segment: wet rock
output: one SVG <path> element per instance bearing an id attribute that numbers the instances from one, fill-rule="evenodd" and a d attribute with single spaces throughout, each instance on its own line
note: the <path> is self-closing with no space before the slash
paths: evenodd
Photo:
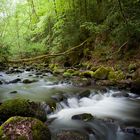
<path id="1" fill-rule="evenodd" d="M 10 68 L 7 72 L 6 70 L 6 74 L 18 73 L 22 73 L 23 71 L 19 69 Z"/>
<path id="2" fill-rule="evenodd" d="M 10 92 L 10 94 L 14 94 L 19 93 L 17 91 L 14 91 Z"/>
<path id="3" fill-rule="evenodd" d="M 8 82 L 8 84 L 12 84 L 20 82 L 22 80 L 19 78 L 12 80 Z"/>
<path id="4" fill-rule="evenodd" d="M 133 81 L 131 85 L 130 91 L 133 93 L 140 94 L 140 79 L 136 79 L 138 80 Z"/>
<path id="5" fill-rule="evenodd" d="M 35 76 L 36 74 L 37 76 L 40 75 L 38 76 L 42 75 L 42 72 L 36 72 Z"/>
<path id="6" fill-rule="evenodd" d="M 8 119 L 5 123 L 0 126 L 0 139 L 11 140 L 51 140 L 51 135 L 49 130 L 46 124 L 45 126 L 40 120 L 34 118 L 26 117 L 22 117 L 14 116 L 16 117 L 12 117 Z"/>
<path id="7" fill-rule="evenodd" d="M 88 135 L 85 134 L 81 132 L 69 130 L 70 131 L 67 130 L 65 131 L 59 132 L 57 135 L 56 140 L 89 140 L 89 139 Z"/>
<path id="8" fill-rule="evenodd" d="M 120 92 L 112 94 L 112 97 L 129 97 L 129 94 L 124 92 Z"/>
<path id="9" fill-rule="evenodd" d="M 83 91 L 78 94 L 80 98 L 87 97 L 89 97 L 90 93 L 90 90 L 85 90 Z"/>
<path id="10" fill-rule="evenodd" d="M 37 82 L 37 80 L 24 79 L 22 82 L 25 84 L 29 84 L 32 83 Z"/>
<path id="11" fill-rule="evenodd" d="M 86 113 L 82 113 L 84 114 L 80 114 L 72 116 L 73 121 L 74 120 L 78 120 L 87 121 L 93 120 L 94 117 L 90 114 Z"/>
<path id="12" fill-rule="evenodd" d="M 140 135 L 140 128 L 130 127 L 124 127 L 126 128 L 121 128 L 121 131 L 125 133 L 130 133 L 136 135 Z"/>
<path id="13" fill-rule="evenodd" d="M 2 83 L 4 82 L 0 81 L 0 85 L 4 84 Z"/>
<path id="14" fill-rule="evenodd" d="M 4 103 L 1 104 L 0 109 L 0 117 L 2 121 L 6 121 L 9 118 L 13 116 L 17 116 L 30 117 L 34 117 L 39 119 L 43 121 L 47 120 L 46 119 L 46 115 L 45 111 L 41 106 L 39 103 L 32 102 L 28 100 L 22 99 L 12 99 L 14 100 L 9 100 L 4 102 Z"/>

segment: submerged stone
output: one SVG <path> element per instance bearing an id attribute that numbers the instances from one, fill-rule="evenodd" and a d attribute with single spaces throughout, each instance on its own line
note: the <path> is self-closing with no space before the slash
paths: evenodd
<path id="1" fill-rule="evenodd" d="M 32 83 L 37 82 L 37 80 L 24 79 L 22 82 L 25 84 L 29 84 Z"/>
<path id="2" fill-rule="evenodd" d="M 34 118 L 26 117 L 22 117 L 14 116 L 16 117 L 12 117 L 8 119 L 5 123 L 0 126 L 0 139 L 5 140 L 51 140 L 51 135 L 49 130 L 47 126 L 43 124 L 40 120 Z"/>

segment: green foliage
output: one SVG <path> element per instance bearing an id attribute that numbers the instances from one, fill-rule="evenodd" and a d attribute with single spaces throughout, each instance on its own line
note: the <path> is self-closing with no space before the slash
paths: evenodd
<path id="1" fill-rule="evenodd" d="M 67 1 L 65 0 L 56 0 L 48 1 L 44 0 L 24 1 L 16 3 L 13 7 L 8 5 L 12 5 L 12 1 L 1 1 L 0 16 L 2 17 L 0 20 L 0 29 L 2 33 L 0 35 L 0 40 L 3 40 L 4 44 L 8 44 L 11 54 L 15 57 L 20 55 L 20 57 L 33 56 L 45 53 L 54 53 L 63 52 L 70 48 L 79 44 L 88 38 L 92 36 L 92 42 L 97 49 L 99 45 L 100 46 L 108 46 L 112 43 L 117 45 L 115 46 L 121 46 L 124 42 L 128 41 L 129 48 L 135 48 L 139 46 L 140 36 L 140 26 L 139 22 L 140 8 L 140 0 L 125 0 L 121 1 L 111 0 L 106 0 L 102 1 L 94 0 L 90 1 L 72 0 Z M 85 47 L 78 49 L 74 52 L 74 50 L 68 57 L 69 61 L 74 61 L 75 65 L 84 56 L 90 54 L 85 52 L 86 49 L 89 53 L 92 46 L 89 42 L 88 46 L 86 43 Z M 2 55 L 3 51 L 7 50 L 2 48 L 0 51 L 0 58 Z M 64 57 L 61 58 L 64 59 Z"/>

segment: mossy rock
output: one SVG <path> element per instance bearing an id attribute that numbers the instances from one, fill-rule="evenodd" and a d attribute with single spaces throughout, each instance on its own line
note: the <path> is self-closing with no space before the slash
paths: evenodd
<path id="1" fill-rule="evenodd" d="M 93 120 L 94 118 L 91 114 L 87 113 L 82 113 L 84 114 L 80 114 L 72 116 L 72 119 L 75 120 L 89 121 Z"/>
<path id="2" fill-rule="evenodd" d="M 65 72 L 65 69 L 63 69 L 57 68 L 59 69 L 55 69 L 53 72 L 53 74 L 60 74 Z"/>
<path id="3" fill-rule="evenodd" d="M 49 64 L 49 68 L 54 71 L 54 70 L 58 69 L 59 65 L 54 63 L 55 64 Z"/>
<path id="4" fill-rule="evenodd" d="M 93 77 L 98 80 L 103 80 L 107 79 L 110 69 L 108 68 L 106 68 L 102 66 L 103 67 L 98 68 L 93 74 Z"/>
<path id="5" fill-rule="evenodd" d="M 94 74 L 94 72 L 89 70 L 83 72 L 79 75 L 82 76 L 83 76 L 87 78 L 92 78 Z"/>
<path id="6" fill-rule="evenodd" d="M 68 72 L 64 72 L 63 75 L 63 77 L 69 77 L 67 78 L 72 77 L 72 74 Z"/>
<path id="7" fill-rule="evenodd" d="M 13 116 L 17 116 L 30 117 L 34 117 L 39 119 L 43 121 L 46 121 L 46 115 L 45 110 L 41 107 L 40 103 L 31 102 L 31 101 L 24 99 L 14 99 L 12 100 L 8 100 L 1 104 L 0 107 L 0 117 L 1 121 L 5 121 L 9 118 Z"/>
<path id="8" fill-rule="evenodd" d="M 137 65 L 135 64 L 130 64 L 128 67 L 128 71 L 131 72 L 132 72 L 136 71 L 137 67 Z"/>
<path id="9" fill-rule="evenodd" d="M 71 74 L 75 72 L 75 70 L 73 69 L 67 69 L 66 72 L 71 73 Z"/>
<path id="10" fill-rule="evenodd" d="M 123 72 L 121 71 L 110 71 L 108 75 L 108 80 L 112 80 L 116 81 L 125 79 L 125 76 Z"/>
<path id="11" fill-rule="evenodd" d="M 27 117 L 23 117 L 16 116 L 9 118 L 7 121 L 0 126 L 0 139 L 3 140 L 30 140 L 28 139 L 37 140 L 51 140 L 51 135 L 49 130 L 47 126 L 43 124 L 40 120 L 33 118 Z"/>
<path id="12" fill-rule="evenodd" d="M 79 76 L 80 75 L 80 71 L 74 71 L 72 74 L 72 76 Z"/>

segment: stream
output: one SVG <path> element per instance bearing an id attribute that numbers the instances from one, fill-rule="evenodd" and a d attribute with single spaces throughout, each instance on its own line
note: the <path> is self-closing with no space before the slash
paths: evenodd
<path id="1" fill-rule="evenodd" d="M 75 87 L 70 81 L 62 79 L 62 78 L 54 76 L 50 73 L 41 74 L 34 71 L 25 71 L 18 73 L 6 74 L 6 72 L 0 72 L 0 81 L 4 84 L 0 84 L 0 103 L 1 103 L 9 99 L 21 98 L 28 99 L 38 102 L 46 103 L 51 100 L 61 95 L 63 96 L 64 100 L 57 102 L 55 111 L 50 113 L 48 116 L 49 119 L 52 120 L 49 125 L 50 131 L 54 134 L 52 138 L 54 140 L 56 139 L 56 133 L 62 130 L 77 130 L 89 136 L 89 140 L 140 140 L 140 97 L 128 91 L 123 91 L 112 88 L 106 88 L 106 90 L 101 90 L 94 87 Z M 77 119 L 71 119 L 75 115 L 82 114 L 87 113 L 93 115 L 94 119 L 89 121 Z M 80 97 L 78 94 L 87 90 L 91 91 L 89 95 L 85 97 Z M 34 82 L 24 84 L 23 82 L 26 78 Z M 17 80 L 19 82 L 14 82 Z"/>

